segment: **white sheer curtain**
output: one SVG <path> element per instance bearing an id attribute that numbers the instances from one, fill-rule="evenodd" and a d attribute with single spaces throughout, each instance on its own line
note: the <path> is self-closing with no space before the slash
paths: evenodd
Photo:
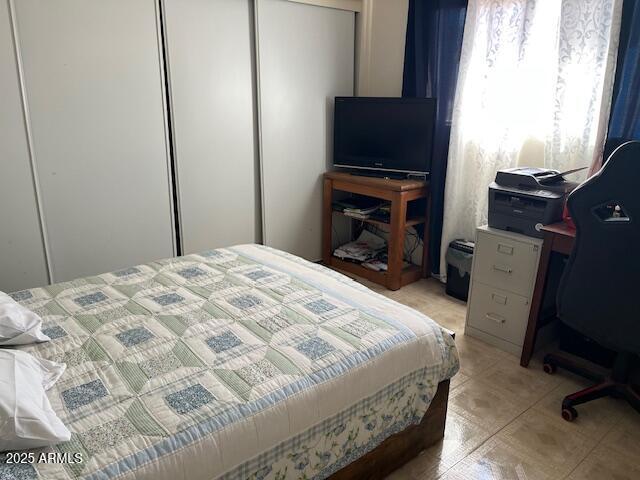
<path id="1" fill-rule="evenodd" d="M 446 272 L 444 257 L 449 241 L 458 238 L 474 239 L 475 228 L 487 222 L 488 187 L 498 169 L 522 165 L 547 167 L 562 170 L 589 165 L 600 156 L 609 114 L 620 25 L 622 0 L 469 0 L 461 55 L 459 75 L 454 106 L 446 182 L 442 244 L 441 272 Z"/>

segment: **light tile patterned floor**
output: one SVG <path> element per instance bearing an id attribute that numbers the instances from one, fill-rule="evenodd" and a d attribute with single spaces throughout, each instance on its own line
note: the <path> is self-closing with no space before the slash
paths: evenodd
<path id="1" fill-rule="evenodd" d="M 427 450 L 390 476 L 387 480 L 427 480 L 439 478 L 446 480 L 478 479 L 525 480 L 569 479 L 574 480 L 640 479 L 640 415 L 622 401 L 609 398 L 595 401 L 578 407 L 579 417 L 574 423 L 565 422 L 560 415 L 560 402 L 565 395 L 583 388 L 589 383 L 576 376 L 560 371 L 551 377 L 542 371 L 540 356 L 533 360 L 528 370 L 519 366 L 519 359 L 464 334 L 465 304 L 445 295 L 443 285 L 433 279 L 420 281 L 393 292 L 364 280 L 357 279 L 374 290 L 425 313 L 443 326 L 455 331 L 461 362 L 461 371 L 452 381 L 445 437 L 443 441 Z"/>

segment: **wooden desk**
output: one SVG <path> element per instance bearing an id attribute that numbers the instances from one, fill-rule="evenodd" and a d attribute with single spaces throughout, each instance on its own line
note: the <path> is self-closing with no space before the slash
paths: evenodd
<path id="1" fill-rule="evenodd" d="M 528 366 L 530 360 L 534 350 L 538 329 L 545 324 L 539 318 L 542 305 L 551 253 L 556 252 L 566 255 L 571 253 L 575 239 L 575 230 L 570 228 L 563 222 L 548 225 L 543 227 L 544 237 L 542 251 L 540 257 L 534 290 L 524 342 L 520 363 L 524 367 Z"/>
<path id="2" fill-rule="evenodd" d="M 361 276 L 392 290 L 396 290 L 427 275 L 429 270 L 428 259 L 428 238 L 429 186 L 428 182 L 417 180 L 398 180 L 354 175 L 342 172 L 326 172 L 324 176 L 322 253 L 323 264 Z M 366 219 L 362 221 L 384 228 L 389 231 L 388 244 L 388 272 L 377 272 L 353 263 L 344 261 L 332 255 L 332 220 L 334 212 L 332 205 L 334 190 L 342 191 L 391 201 L 391 215 L 389 223 Z M 422 265 L 403 268 L 405 229 L 421 223 L 425 224 L 423 240 L 423 254 Z M 424 216 L 407 218 L 407 202 L 426 198 L 427 207 Z"/>

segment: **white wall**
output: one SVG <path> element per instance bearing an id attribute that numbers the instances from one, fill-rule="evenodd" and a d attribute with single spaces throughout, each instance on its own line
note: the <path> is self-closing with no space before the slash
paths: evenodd
<path id="1" fill-rule="evenodd" d="M 259 0 L 256 5 L 258 52 L 257 65 L 259 80 L 264 243 L 311 260 L 318 260 L 321 256 L 322 204 L 322 176 L 332 165 L 333 97 L 338 96 L 351 96 L 354 92 L 354 12 L 347 10 L 279 0 Z"/>
<path id="2" fill-rule="evenodd" d="M 359 15 L 357 30 L 358 39 L 357 92 L 358 96 L 401 96 L 408 4 L 408 0 L 363 0 L 362 11 Z"/>

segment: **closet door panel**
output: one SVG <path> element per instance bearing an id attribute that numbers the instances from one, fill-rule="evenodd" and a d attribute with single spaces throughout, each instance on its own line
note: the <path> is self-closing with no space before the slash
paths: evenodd
<path id="1" fill-rule="evenodd" d="M 166 41 L 168 56 L 172 114 L 183 249 L 187 253 L 242 243 L 252 243 L 260 240 L 260 225 L 257 162 L 255 147 L 256 136 L 253 75 L 252 29 L 251 0 L 165 0 Z"/>
<path id="2" fill-rule="evenodd" d="M 16 61 L 8 2 L 0 2 L 0 90 L 2 94 L 2 104 L 0 108 L 0 290 L 6 292 L 44 285 L 48 281 L 44 247 L 41 233 L 33 178 L 32 176 L 19 79 L 18 66 Z"/>
<path id="3" fill-rule="evenodd" d="M 322 174 L 332 166 L 333 104 L 334 96 L 353 96 L 354 67 L 355 17 L 352 12 L 291 2 L 284 0 L 257 0 L 257 17 L 258 53 L 263 206 L 265 243 L 312 260 L 320 259 L 321 252 Z"/>
<path id="4" fill-rule="evenodd" d="M 174 255 L 171 199 L 164 113 L 162 63 L 157 26 L 157 6 L 155 0 L 21 0 L 16 2 L 18 30 L 33 137 L 35 163 L 39 175 L 43 212 L 49 241 L 53 279 L 61 281 L 111 270 Z"/>

